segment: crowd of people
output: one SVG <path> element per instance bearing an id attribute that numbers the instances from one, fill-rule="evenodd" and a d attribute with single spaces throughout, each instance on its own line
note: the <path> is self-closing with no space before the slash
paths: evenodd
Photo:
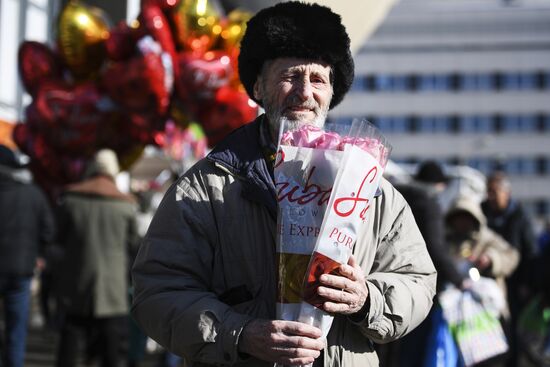
<path id="1" fill-rule="evenodd" d="M 470 195 L 455 195 L 449 207 L 444 209 L 440 203 L 451 177 L 446 174 L 444 166 L 434 161 L 420 163 L 417 173 L 409 183 L 396 183 L 396 187 L 405 197 L 412 209 L 438 273 L 438 294 L 450 285 L 463 290 L 470 289 L 473 280 L 469 269 L 476 268 L 480 275 L 494 279 L 500 287 L 505 305 L 499 317 L 508 343 L 508 352 L 478 364 L 482 366 L 502 366 L 543 365 L 537 357 L 528 353 L 521 339 L 520 317 L 530 303 L 538 297 L 549 300 L 547 262 L 549 258 L 547 229 L 536 236 L 532 220 L 519 202 L 512 197 L 512 189 L 510 181 L 502 171 L 495 171 L 487 177 L 485 199 L 481 201 L 475 199 Z M 430 334 L 435 326 L 432 321 L 439 306 L 436 300 L 428 318 L 418 327 L 397 343 L 379 347 L 382 366 L 426 366 L 427 353 L 434 349 L 428 346 Z"/>
<path id="2" fill-rule="evenodd" d="M 144 357 L 147 337 L 129 316 L 128 300 L 133 289 L 129 283 L 129 266 L 152 218 L 150 208 L 144 205 L 151 197 L 123 194 L 116 187 L 114 179 L 118 172 L 116 157 L 112 151 L 100 151 L 88 169 L 84 181 L 68 186 L 56 205 L 51 205 L 39 188 L 29 182 L 13 152 L 4 146 L 0 146 L 0 189 L 2 217 L 2 239 L 0 243 L 0 294 L 2 298 L 5 322 L 2 346 L 3 366 L 23 366 L 26 334 L 30 311 L 31 279 L 38 276 L 41 281 L 41 314 L 45 326 L 59 334 L 57 366 L 75 366 L 77 359 L 101 358 L 103 366 L 117 366 L 125 357 L 128 366 L 138 366 Z M 438 273 L 438 293 L 449 284 L 466 290 L 471 279 L 463 264 L 476 267 L 483 275 L 496 279 L 506 297 L 506 309 L 501 319 L 510 347 L 509 352 L 481 365 L 486 366 L 521 366 L 526 359 L 536 362 L 519 339 L 518 321 L 523 310 L 537 297 L 550 301 L 548 272 L 545 268 L 550 258 L 550 233 L 548 225 L 536 236 L 530 219 L 519 202 L 511 197 L 511 183 L 501 171 L 488 176 L 486 201 L 481 202 L 458 196 L 444 213 L 439 200 L 451 179 L 437 162 L 422 163 L 410 182 L 394 184 L 410 206 Z M 393 343 L 376 345 L 381 366 L 425 366 L 427 346 L 431 325 L 429 317 L 404 338 Z M 159 366 L 177 366 L 182 358 L 167 351 L 159 359 Z M 148 213 L 145 222 L 140 224 L 139 212 Z"/>
<path id="3" fill-rule="evenodd" d="M 328 111 L 340 103 L 353 82 L 354 66 L 348 35 L 339 16 L 325 6 L 288 1 L 262 10 L 249 20 L 241 45 L 238 74 L 250 97 L 266 112 L 228 136 L 211 153 L 178 178 L 167 191 L 145 233 L 138 224 L 139 203 L 135 196 L 121 192 L 114 181 L 119 169 L 115 153 L 107 149 L 96 152 L 81 182 L 67 186 L 54 202 L 48 201 L 36 186 L 17 175 L 21 167 L 12 151 L 0 146 L 0 295 L 4 302 L 6 336 L 2 344 L 2 367 L 23 367 L 32 276 L 41 271 L 46 325 L 59 333 L 56 366 L 76 366 L 79 359 L 98 360 L 103 367 L 119 366 L 125 358 L 128 366 L 138 366 L 143 357 L 144 343 L 148 335 L 168 350 L 163 362 L 199 366 L 252 366 L 295 365 L 332 366 L 424 366 L 431 320 L 438 305 L 438 296 L 451 285 L 464 291 L 472 286 L 471 270 L 495 281 L 507 302 L 499 318 L 509 343 L 509 351 L 479 365 L 518 366 L 523 348 L 518 334 L 524 305 L 538 296 L 548 307 L 548 233 L 541 236 L 538 250 L 530 220 L 518 201 L 512 199 L 510 181 L 500 172 L 488 177 L 486 201 L 480 202 L 465 196 L 456 197 L 449 208 L 442 209 L 439 198 L 450 179 L 437 162 L 423 163 L 412 181 L 404 184 L 383 179 L 369 207 L 348 264 L 340 264 L 337 271 L 321 276 L 316 291 L 322 301 L 320 307 L 335 319 L 325 339 L 320 328 L 304 322 L 275 319 L 277 279 L 275 243 L 277 207 L 274 173 L 277 140 L 281 124 L 323 126 Z"/>
<path id="4" fill-rule="evenodd" d="M 147 336 L 137 328 L 129 316 L 129 305 L 131 298 L 130 266 L 151 218 L 151 200 L 158 190 L 128 194 L 121 192 L 115 181 L 120 169 L 116 154 L 110 149 L 99 150 L 90 162 L 80 182 L 66 186 L 55 201 L 48 198 L 40 188 L 33 183 L 27 167 L 21 163 L 15 152 L 0 144 L 0 298 L 3 302 L 0 307 L 4 312 L 3 334 L 0 338 L 1 367 L 23 367 L 25 359 L 26 336 L 33 314 L 43 328 L 56 335 L 56 366 L 76 366 L 80 362 L 100 361 L 101 366 L 120 366 L 124 360 L 128 366 L 136 366 L 145 357 Z M 34 278 L 40 287 L 31 295 L 31 283 Z M 174 366 L 159 361 L 159 366 Z M 32 296 L 37 307 L 32 308 Z"/>

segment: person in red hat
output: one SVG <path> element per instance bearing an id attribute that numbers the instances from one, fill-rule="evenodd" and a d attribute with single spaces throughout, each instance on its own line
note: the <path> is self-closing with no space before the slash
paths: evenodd
<path id="1" fill-rule="evenodd" d="M 322 308 L 336 316 L 326 340 L 321 339 L 321 329 L 300 322 L 275 320 L 277 273 L 275 246 L 277 211 L 273 166 L 279 129 L 282 122 L 292 126 L 323 125 L 329 110 L 341 102 L 353 81 L 354 65 L 349 46 L 350 40 L 339 16 L 324 6 L 299 2 L 284 2 L 262 10 L 249 20 L 241 45 L 239 60 L 239 76 L 250 97 L 262 106 L 266 112 L 252 122 L 236 130 L 214 148 L 212 152 L 183 175 L 168 191 L 156 213 L 133 266 L 133 281 L 136 290 L 132 311 L 134 317 L 146 333 L 172 352 L 184 357 L 187 366 L 272 366 L 274 362 L 285 365 L 354 366 L 375 366 L 378 362 L 372 342 L 389 342 L 407 333 L 424 319 L 430 308 L 435 290 L 436 272 L 410 210 L 402 196 L 384 179 L 381 185 L 381 193 L 371 207 L 365 233 L 359 237 L 351 261 L 339 267 L 339 274 L 322 277 L 318 293 L 326 300 Z"/>

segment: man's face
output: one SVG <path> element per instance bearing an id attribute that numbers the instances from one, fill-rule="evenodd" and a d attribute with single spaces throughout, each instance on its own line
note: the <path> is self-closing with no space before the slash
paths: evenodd
<path id="1" fill-rule="evenodd" d="M 489 180 L 487 184 L 487 197 L 488 201 L 493 208 L 499 210 L 503 210 L 507 208 L 509 202 L 510 196 L 510 190 L 502 183 L 496 180 Z"/>
<path id="2" fill-rule="evenodd" d="M 270 130 L 274 139 L 278 138 L 278 131 L 281 123 L 284 119 L 293 128 L 308 124 L 320 127 L 324 124 L 329 108 L 333 93 L 333 89 L 331 81 L 331 69 L 329 65 L 319 62 L 314 62 L 303 59 L 287 58 L 279 58 L 274 60 L 266 62 L 254 87 L 255 98 L 262 101 L 270 126 Z"/>

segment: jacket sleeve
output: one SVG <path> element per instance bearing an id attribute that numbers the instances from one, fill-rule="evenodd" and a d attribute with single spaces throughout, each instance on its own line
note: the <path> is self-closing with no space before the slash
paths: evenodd
<path id="1" fill-rule="evenodd" d="M 511 275 L 518 265 L 520 256 L 518 250 L 510 245 L 506 240 L 493 231 L 486 227 L 481 233 L 481 238 L 483 251 L 491 260 L 491 267 L 490 272 L 492 277 L 507 277 Z"/>
<path id="2" fill-rule="evenodd" d="M 369 292 L 370 309 L 366 318 L 359 323 L 362 332 L 370 339 L 377 343 L 386 343 L 402 337 L 421 323 L 425 318 L 431 308 L 436 286 L 436 271 L 427 250 L 426 245 L 413 217 L 411 210 L 401 195 L 391 188 L 389 192 L 385 191 L 383 204 L 379 206 L 380 216 L 379 234 L 380 238 L 374 257 L 373 266 L 366 279 Z"/>
<path id="3" fill-rule="evenodd" d="M 217 236 L 209 201 L 204 190 L 195 190 L 184 180 L 179 186 L 175 185 L 168 191 L 157 211 L 137 255 L 132 271 L 135 294 L 131 314 L 147 335 L 151 337 L 173 353 L 183 356 L 190 361 L 216 365 L 232 365 L 239 357 L 237 349 L 238 338 L 245 324 L 250 320 L 250 316 L 243 315 L 235 312 L 227 305 L 220 301 L 210 289 L 214 246 Z"/>

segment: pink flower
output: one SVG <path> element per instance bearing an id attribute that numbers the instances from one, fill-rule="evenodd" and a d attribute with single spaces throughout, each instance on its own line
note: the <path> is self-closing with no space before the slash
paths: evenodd
<path id="1" fill-rule="evenodd" d="M 288 131 L 284 133 L 281 140 L 281 144 L 299 147 L 304 147 L 317 149 L 338 150 L 343 151 L 346 145 L 354 145 L 371 154 L 383 167 L 388 161 L 389 151 L 379 139 L 368 137 L 363 137 L 341 136 L 335 132 L 325 131 L 317 127 L 310 125 L 305 125 L 293 131 Z"/>

